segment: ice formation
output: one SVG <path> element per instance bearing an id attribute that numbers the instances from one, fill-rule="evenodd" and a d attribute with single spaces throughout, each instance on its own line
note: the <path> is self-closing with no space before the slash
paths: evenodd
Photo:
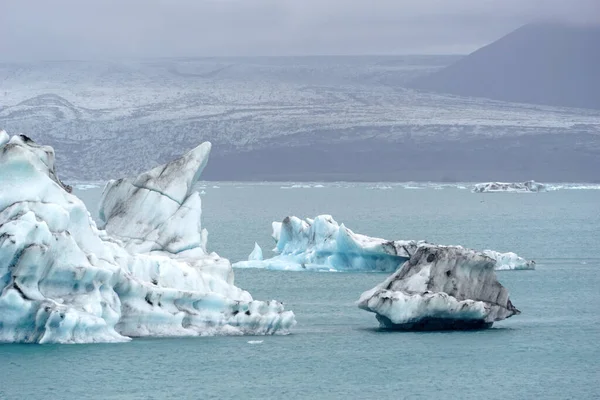
<path id="1" fill-rule="evenodd" d="M 496 251 L 490 250 L 485 250 L 481 253 L 495 260 L 496 264 L 495 269 L 498 270 L 534 270 L 536 265 L 535 261 L 531 260 L 527 260 L 523 258 L 512 252 L 502 253 Z"/>
<path id="2" fill-rule="evenodd" d="M 2 146 L 6 144 L 9 140 L 10 139 L 8 134 L 4 130 L 0 130 L 0 146 Z"/>
<path id="3" fill-rule="evenodd" d="M 508 292 L 497 280 L 494 270 L 494 261 L 481 253 L 458 246 L 443 246 L 423 244 L 400 269 L 374 288 L 363 293 L 358 302 L 359 308 L 375 313 L 381 326 L 389 329 L 412 330 L 470 329 L 491 327 L 493 323 L 520 313 L 512 304 L 508 296 Z"/>
<path id="4" fill-rule="evenodd" d="M 339 225 L 330 215 L 320 215 L 313 219 L 303 220 L 294 216 L 287 217 L 281 222 L 272 222 L 272 236 L 277 244 L 274 250 L 277 255 L 271 258 L 263 259 L 261 250 L 257 243 L 247 261 L 236 262 L 233 266 L 237 268 L 262 268 L 276 270 L 302 271 L 307 270 L 330 271 L 359 271 L 390 272 L 394 271 L 415 252 L 420 245 L 429 245 L 426 241 L 408 240 L 398 240 L 394 241 L 370 237 L 355 233 L 343 225 Z M 535 262 L 526 260 L 513 253 L 502 253 L 485 249 L 484 254 L 496 262 L 496 270 L 504 270 L 535 269 Z M 260 253 L 260 258 L 255 257 Z"/>
<path id="5" fill-rule="evenodd" d="M 275 250 L 278 254 L 274 257 L 263 260 L 251 260 L 235 263 L 233 267 L 242 268 L 262 268 L 278 270 L 365 271 L 391 272 L 396 270 L 416 249 L 420 242 L 410 240 L 406 241 L 393 241 L 357 234 L 347 228 L 343 224 L 339 225 L 330 215 L 321 215 L 313 219 L 302 220 L 293 216 L 285 218 L 282 222 L 273 222 L 273 237 L 277 243 Z"/>
<path id="6" fill-rule="evenodd" d="M 199 194 L 193 187 L 205 167 L 211 148 L 210 143 L 205 142 L 178 159 L 153 169 L 133 178 L 124 178 L 109 181 L 104 189 L 99 210 L 100 218 L 105 224 L 105 230 L 125 243 L 127 249 L 133 252 L 163 252 L 174 254 L 199 249 L 204 254 L 206 243 L 206 231 L 201 229 L 201 200 Z"/>
<path id="7" fill-rule="evenodd" d="M 262 261 L 263 259 L 263 253 L 261 247 L 255 241 L 255 246 L 253 250 L 248 257 L 248 261 Z"/>
<path id="8" fill-rule="evenodd" d="M 205 251 L 206 235 L 200 232 L 200 199 L 191 189 L 206 161 L 210 144 L 203 144 L 176 162 L 151 171 L 133 180 L 122 180 L 120 185 L 109 185 L 103 204 L 108 227 L 115 230 L 122 228 L 133 237 L 122 241 L 97 228 L 85 206 L 57 177 L 54 166 L 54 152 L 51 147 L 38 145 L 25 136 L 13 136 L 7 143 L 5 133 L 0 136 L 0 205 L 0 342 L 58 343 L 116 342 L 129 340 L 130 336 L 170 336 L 228 334 L 261 334 L 286 333 L 295 323 L 294 314 L 275 301 L 254 301 L 249 293 L 234 286 L 231 266 L 228 261 Z M 129 181 L 141 186 L 131 188 Z"/>
<path id="9" fill-rule="evenodd" d="M 507 192 L 539 192 L 546 191 L 546 185 L 531 180 L 526 182 L 520 183 L 489 182 L 485 183 L 476 184 L 472 191 L 475 193 Z"/>

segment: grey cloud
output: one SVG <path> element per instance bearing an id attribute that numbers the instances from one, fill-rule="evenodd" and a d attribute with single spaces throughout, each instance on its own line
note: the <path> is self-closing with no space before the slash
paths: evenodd
<path id="1" fill-rule="evenodd" d="M 555 19 L 577 23 L 598 23 L 600 18 L 600 2 L 595 0 L 273 0 L 55 0 L 1 0 L 0 31 L 0 58 L 4 60 L 31 59 L 239 55 L 442 53 L 468 52 L 528 22 L 543 19 Z"/>

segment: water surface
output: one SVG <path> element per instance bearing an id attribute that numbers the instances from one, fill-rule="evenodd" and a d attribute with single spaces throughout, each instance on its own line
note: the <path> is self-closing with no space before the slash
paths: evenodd
<path id="1" fill-rule="evenodd" d="M 203 197 L 204 225 L 209 231 L 209 248 L 234 261 L 245 258 L 258 240 L 267 255 L 274 242 L 270 237 L 270 222 L 292 214 L 306 218 L 327 212 L 356 232 L 392 239 L 425 239 L 433 242 L 516 252 L 539 263 L 536 271 L 498 272 L 499 280 L 510 289 L 512 301 L 523 313 L 483 331 L 467 332 L 391 333 L 378 330 L 374 315 L 357 309 L 354 303 L 362 292 L 382 281 L 386 274 L 286 272 L 236 269 L 236 284 L 250 291 L 256 299 L 279 299 L 297 314 L 298 324 L 290 336 L 140 339 L 124 344 L 70 345 L 0 345 L 0 399 L 254 399 L 277 398 L 295 399 L 400 398 L 496 399 L 519 398 L 599 398 L 600 361 L 600 277 L 600 190 L 562 190 L 537 194 L 474 194 L 467 190 L 433 184 L 424 189 L 409 189 L 415 185 L 373 184 L 322 184 L 326 187 L 290 188 L 292 184 L 205 183 Z M 101 189 L 76 190 L 93 211 Z"/>

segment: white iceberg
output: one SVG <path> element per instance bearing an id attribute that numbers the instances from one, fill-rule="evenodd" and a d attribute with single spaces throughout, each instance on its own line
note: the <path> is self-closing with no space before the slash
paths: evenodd
<path id="1" fill-rule="evenodd" d="M 201 229 L 201 200 L 198 192 L 193 189 L 193 185 L 199 178 L 206 164 L 211 148 L 210 143 L 205 142 L 173 162 L 157 167 L 134 178 L 124 178 L 109 181 L 104 189 L 99 210 L 100 219 L 105 223 L 104 229 L 110 234 L 124 242 L 127 249 L 134 253 L 145 252 L 164 252 L 174 255 L 190 250 L 199 250 L 202 255 L 206 250 L 206 231 Z"/>
<path id="2" fill-rule="evenodd" d="M 548 191 L 567 190 L 600 190 L 600 185 L 598 184 L 573 183 L 568 184 L 562 184 L 548 185 L 547 188 Z"/>
<path id="3" fill-rule="evenodd" d="M 2 130 L 0 130 L 0 146 L 2 146 L 8 142 L 10 138 L 6 131 Z"/>
<path id="4" fill-rule="evenodd" d="M 237 268 L 263 268 L 275 270 L 282 270 L 299 271 L 304 270 L 327 271 L 369 271 L 388 272 L 395 271 L 416 249 L 419 242 L 410 240 L 406 241 L 393 241 L 356 234 L 342 224 L 340 225 L 329 215 L 321 215 L 313 219 L 302 220 L 294 216 L 285 218 L 282 222 L 273 222 L 273 237 L 277 243 L 275 251 L 278 255 L 269 259 L 241 261 L 233 265 Z"/>
<path id="5" fill-rule="evenodd" d="M 372 190 L 389 190 L 393 189 L 392 186 L 386 185 L 377 185 L 375 186 L 371 186 L 367 187 L 367 189 Z"/>
<path id="6" fill-rule="evenodd" d="M 260 250 L 260 258 L 255 258 L 258 253 L 257 244 L 247 261 L 242 261 L 232 264 L 236 268 L 261 268 L 275 270 L 302 271 L 308 270 L 325 271 L 344 271 L 393 272 L 409 258 L 420 245 L 430 245 L 424 240 L 398 240 L 394 241 L 357 234 L 343 225 L 338 224 L 331 215 L 320 215 L 315 218 L 303 220 L 294 216 L 287 217 L 281 222 L 272 222 L 272 236 L 276 243 L 275 256 L 267 259 L 262 259 L 262 250 Z M 513 253 L 502 253 L 485 249 L 484 254 L 496 261 L 496 270 L 508 270 L 535 269 L 535 262 L 526 260 Z"/>
<path id="7" fill-rule="evenodd" d="M 519 256 L 513 252 L 501 253 L 496 251 L 490 250 L 485 250 L 481 253 L 495 260 L 496 264 L 495 269 L 498 270 L 534 270 L 536 265 L 535 261 L 531 260 L 527 260 Z"/>
<path id="8" fill-rule="evenodd" d="M 253 250 L 248 257 L 248 261 L 262 261 L 263 259 L 263 254 L 262 249 L 255 241 L 255 246 Z"/>
<path id="9" fill-rule="evenodd" d="M 206 234 L 200 231 L 200 204 L 198 195 L 190 190 L 206 161 L 210 144 L 203 144 L 180 160 L 162 167 L 162 174 L 153 170 L 133 180 L 122 180 L 121 185 L 109 184 L 102 207 L 110 230 L 123 228 L 129 237 L 123 234 L 116 238 L 97 227 L 82 201 L 70 193 L 56 175 L 52 147 L 38 145 L 25 136 L 14 136 L 0 147 L 0 342 L 64 343 L 117 342 L 140 336 L 184 336 L 226 334 L 262 334 L 285 333 L 295 324 L 294 314 L 275 301 L 254 301 L 249 293 L 234 286 L 231 266 L 228 261 L 205 251 Z M 135 182 L 140 187 L 130 188 L 129 182 Z M 135 196 L 144 191 L 147 196 Z"/>
<path id="10" fill-rule="evenodd" d="M 524 193 L 537 192 L 541 192 L 546 191 L 546 185 L 531 180 L 530 181 L 519 183 L 494 182 L 480 183 L 475 185 L 472 191 L 476 193 L 510 192 Z"/>
<path id="11" fill-rule="evenodd" d="M 81 183 L 74 185 L 74 188 L 81 191 L 84 191 L 101 187 L 100 185 L 91 183 Z"/>
<path id="12" fill-rule="evenodd" d="M 357 304 L 362 309 L 375 313 L 381 326 L 388 329 L 409 330 L 477 329 L 491 327 L 493 323 L 520 313 L 513 305 L 508 296 L 508 292 L 497 280 L 494 268 L 495 264 L 493 260 L 483 254 L 457 246 L 442 246 L 423 244 L 400 269 L 374 288 L 362 294 Z"/>

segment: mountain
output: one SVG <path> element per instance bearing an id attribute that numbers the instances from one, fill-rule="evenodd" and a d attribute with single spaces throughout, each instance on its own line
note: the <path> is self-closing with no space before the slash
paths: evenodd
<path id="1" fill-rule="evenodd" d="M 408 85 L 415 88 L 465 96 L 482 97 L 507 101 L 570 107 L 600 109 L 600 26 L 579 26 L 548 23 L 539 23 L 524 26 L 433 74 L 416 78 Z"/>
<path id="2" fill-rule="evenodd" d="M 208 139 L 213 145 L 210 161 L 202 177 L 215 180 L 485 181 L 526 181 L 600 181 L 600 110 L 537 106 L 433 93 L 404 88 L 414 78 L 438 71 L 456 61 L 458 57 L 436 56 L 387 56 L 337 57 L 280 57 L 73 61 L 0 64 L 0 127 L 12 134 L 23 132 L 36 141 L 54 146 L 61 177 L 67 180 L 100 180 L 137 173 L 171 160 Z"/>

